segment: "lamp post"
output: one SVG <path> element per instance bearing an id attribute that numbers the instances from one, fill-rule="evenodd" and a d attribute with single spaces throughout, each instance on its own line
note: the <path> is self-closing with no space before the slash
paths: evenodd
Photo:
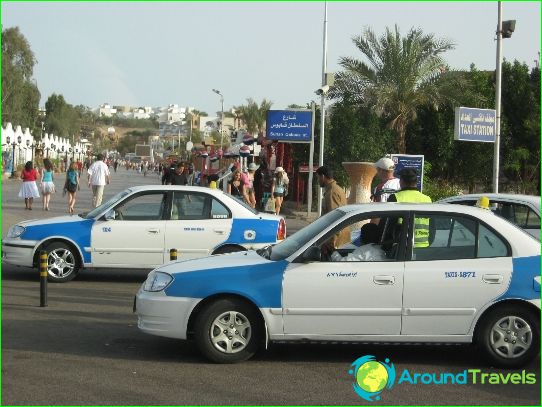
<path id="1" fill-rule="evenodd" d="M 496 68 L 495 103 L 496 119 L 496 134 L 494 148 L 493 175 L 493 189 L 494 193 L 498 193 L 499 185 L 499 178 L 500 132 L 501 110 L 501 86 L 502 74 L 501 70 L 502 66 L 502 38 L 510 38 L 515 29 L 515 20 L 502 21 L 502 2 L 498 1 L 498 18 L 497 33 Z"/>
<path id="2" fill-rule="evenodd" d="M 216 89 L 212 89 L 213 92 L 220 96 L 221 104 L 221 122 L 220 126 L 221 142 L 221 146 L 220 144 L 221 150 L 223 147 L 223 132 L 224 112 L 224 98 L 221 92 L 220 91 Z"/>
<path id="3" fill-rule="evenodd" d="M 26 146 L 31 149 L 31 160 L 33 163 L 34 159 L 34 150 L 36 146 L 35 142 L 33 140 L 32 144 L 30 144 L 30 140 L 26 140 Z"/>
<path id="4" fill-rule="evenodd" d="M 11 177 L 14 178 L 16 177 L 16 170 L 15 151 L 15 147 L 16 149 L 17 145 L 20 145 L 22 140 L 21 137 L 22 136 L 18 136 L 16 140 L 13 141 L 12 145 L 13 149 L 12 154 L 12 172 Z"/>

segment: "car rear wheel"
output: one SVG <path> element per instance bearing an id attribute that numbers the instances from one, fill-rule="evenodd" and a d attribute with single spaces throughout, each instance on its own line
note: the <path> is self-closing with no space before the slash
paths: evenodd
<path id="1" fill-rule="evenodd" d="M 78 257 L 70 246 L 62 242 L 54 242 L 45 247 L 48 254 L 48 280 L 52 282 L 66 282 L 75 278 L 79 269 Z"/>
<path id="2" fill-rule="evenodd" d="M 263 330 L 261 320 L 254 308 L 242 301 L 231 299 L 222 299 L 208 305 L 197 316 L 195 327 L 194 338 L 199 349 L 205 357 L 216 363 L 235 363 L 247 360 L 255 354 L 258 349 Z"/>
<path id="3" fill-rule="evenodd" d="M 478 343 L 481 347 L 489 361 L 498 366 L 512 368 L 521 367 L 536 357 L 539 351 L 540 335 L 539 321 L 533 313 L 519 307 L 503 306 L 489 313 L 484 319 L 480 328 L 478 338 Z"/>

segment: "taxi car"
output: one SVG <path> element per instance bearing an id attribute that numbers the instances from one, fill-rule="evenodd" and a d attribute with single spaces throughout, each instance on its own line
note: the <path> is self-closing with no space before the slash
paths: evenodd
<path id="1" fill-rule="evenodd" d="M 536 238 L 540 240 L 540 219 L 541 197 L 537 196 L 517 194 L 493 193 L 485 194 L 468 194 L 449 197 L 438 201 L 438 203 L 446 203 L 467 205 L 474 206 L 480 197 L 485 196 L 490 200 L 490 209 L 496 214 L 517 225 Z"/>
<path id="2" fill-rule="evenodd" d="M 477 343 L 492 363 L 510 367 L 519 366 L 535 358 L 539 351 L 540 331 L 540 243 L 518 227 L 486 210 L 460 205 L 383 203 L 345 206 L 330 212 L 278 244 L 257 250 L 166 264 L 152 271 L 136 295 L 134 306 L 140 330 L 149 334 L 180 339 L 193 339 L 203 355 L 214 362 L 229 363 L 246 360 L 269 341 L 316 341 Z M 386 255 L 381 261 L 335 262 L 323 250 L 332 238 L 346 228 L 353 232 L 369 221 L 378 224 L 378 241 Z M 351 242 L 335 251 L 344 256 L 353 248 Z M 420 241 L 418 229 L 427 224 L 426 242 Z"/>
<path id="3" fill-rule="evenodd" d="M 189 259 L 215 254 L 254 249 L 278 242 L 285 238 L 286 226 L 283 217 L 258 212 L 222 191 L 198 187 L 153 185 L 132 187 L 119 193 L 90 212 L 74 216 L 66 216 L 21 222 L 11 227 L 2 242 L 2 260 L 10 264 L 29 267 L 37 266 L 40 249 L 48 252 L 48 267 L 49 281 L 64 282 L 74 279 L 80 268 L 133 268 L 152 269 L 169 260 L 170 249 L 178 249 L 178 259 Z"/>

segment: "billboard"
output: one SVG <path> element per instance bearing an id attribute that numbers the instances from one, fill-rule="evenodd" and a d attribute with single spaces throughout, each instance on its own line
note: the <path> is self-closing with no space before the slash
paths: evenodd
<path id="1" fill-rule="evenodd" d="M 151 157 L 152 155 L 151 145 L 146 145 L 136 144 L 135 147 L 135 154 L 136 156 L 147 157 Z"/>
<path id="2" fill-rule="evenodd" d="M 496 134 L 496 111 L 491 109 L 482 109 L 462 107 L 456 107 L 455 113 L 454 139 L 462 141 L 495 142 Z"/>
<path id="3" fill-rule="evenodd" d="M 391 154 L 391 158 L 395 165 L 394 176 L 398 178 L 401 171 L 406 168 L 412 168 L 416 170 L 418 174 L 417 179 L 417 187 L 421 192 L 423 189 L 423 177 L 424 159 L 424 155 L 417 155 L 395 154 Z"/>
<path id="4" fill-rule="evenodd" d="M 266 139 L 287 142 L 310 142 L 312 134 L 312 111 L 308 110 L 269 110 L 267 113 L 266 128 Z"/>

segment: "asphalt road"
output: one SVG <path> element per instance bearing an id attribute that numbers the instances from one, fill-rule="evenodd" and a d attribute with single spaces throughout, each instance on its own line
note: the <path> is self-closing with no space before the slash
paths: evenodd
<path id="1" fill-rule="evenodd" d="M 361 399 L 352 389 L 353 378 L 348 374 L 351 363 L 360 356 L 371 354 L 382 360 L 388 357 L 394 364 L 399 376 L 404 368 L 413 373 L 458 373 L 466 369 L 479 368 L 486 372 L 510 373 L 488 367 L 472 346 L 371 345 L 365 344 L 275 344 L 246 363 L 234 365 L 211 365 L 201 357 L 192 343 L 142 334 L 137 328 L 137 320 L 132 311 L 133 297 L 148 271 L 118 270 L 84 270 L 75 281 L 64 284 L 48 284 L 48 308 L 39 308 L 39 287 L 37 271 L 2 265 L 2 405 L 111 405 L 290 404 L 372 404 Z M 384 392 L 378 404 L 461 405 L 540 405 L 540 362 L 539 358 L 524 369 L 536 373 L 537 385 L 494 385 L 484 384 L 450 385 L 396 384 L 392 390 Z M 3 185 L 2 208 L 3 234 L 7 225 L 30 214 L 16 197 L 18 181 L 5 181 Z M 118 173 L 111 186 L 106 189 L 106 195 L 112 194 L 132 183 L 159 182 L 157 177 L 144 180 L 142 175 Z M 58 193 L 53 199 L 51 212 L 42 212 L 38 204 L 32 213 L 36 218 L 63 214 L 65 205 Z M 83 186 L 78 208 L 86 210 L 90 201 L 90 192 Z"/>

